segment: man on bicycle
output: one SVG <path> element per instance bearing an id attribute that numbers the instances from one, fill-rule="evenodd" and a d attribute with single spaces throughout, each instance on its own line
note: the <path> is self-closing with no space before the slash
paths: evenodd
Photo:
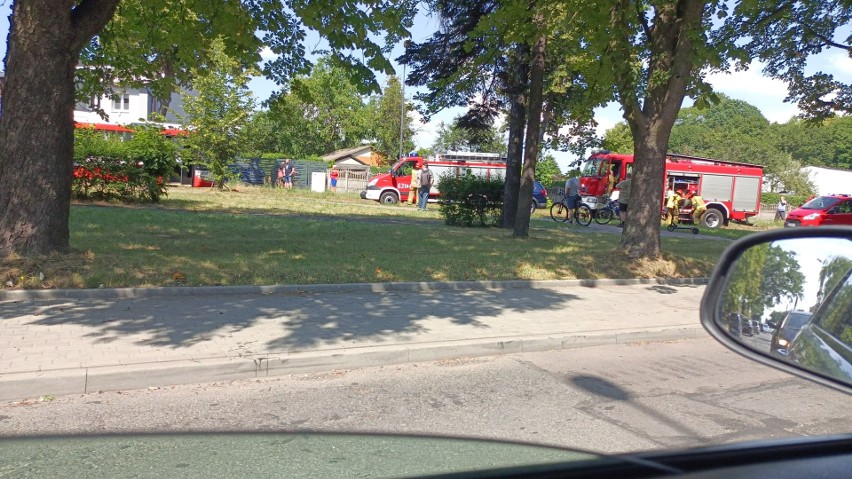
<path id="1" fill-rule="evenodd" d="M 567 208 L 567 222 L 572 223 L 574 218 L 574 214 L 581 201 L 580 190 L 580 183 L 578 178 L 579 174 L 579 169 L 575 169 L 569 174 L 569 178 L 566 182 L 564 188 L 564 201 Z"/>

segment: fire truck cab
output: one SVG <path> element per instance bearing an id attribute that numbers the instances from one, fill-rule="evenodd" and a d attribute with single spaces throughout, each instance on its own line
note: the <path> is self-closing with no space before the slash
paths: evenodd
<path id="1" fill-rule="evenodd" d="M 718 228 L 732 220 L 743 221 L 759 213 L 763 174 L 763 166 L 740 163 L 670 153 L 666 158 L 665 173 L 662 179 L 664 185 L 660 211 L 663 211 L 666 191 L 671 187 L 676 191 L 681 190 L 685 193 L 693 192 L 700 195 L 706 201 L 707 211 L 701 218 L 702 226 L 709 228 Z M 626 178 L 627 173 L 633 170 L 633 155 L 618 154 L 604 151 L 592 154 L 581 170 L 581 193 L 584 202 L 594 209 L 604 207 L 607 196 L 616 198 L 619 193 L 616 184 Z"/>
<path id="2" fill-rule="evenodd" d="M 505 177 L 506 159 L 495 153 L 449 152 L 428 160 L 418 156 L 404 157 L 394 164 L 388 173 L 377 175 L 368 182 L 366 189 L 359 194 L 362 199 L 376 200 L 383 204 L 391 205 L 403 201 L 407 201 L 410 189 L 411 174 L 415 166 L 427 162 L 434 179 L 429 196 L 430 200 L 437 198 L 440 194 L 437 187 L 438 180 L 442 175 L 450 174 L 458 176 L 469 172 L 475 175 L 487 178 Z"/>

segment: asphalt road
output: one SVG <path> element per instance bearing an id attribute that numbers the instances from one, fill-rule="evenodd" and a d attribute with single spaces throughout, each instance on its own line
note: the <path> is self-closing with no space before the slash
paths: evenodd
<path id="1" fill-rule="evenodd" d="M 329 431 L 433 434 L 534 442 L 607 453 L 707 445 L 748 440 L 846 432 L 850 431 L 849 397 L 742 358 L 706 338 L 662 343 L 638 343 L 445 361 L 199 385 L 89 394 L 0 404 L 0 436 L 181 431 Z"/>

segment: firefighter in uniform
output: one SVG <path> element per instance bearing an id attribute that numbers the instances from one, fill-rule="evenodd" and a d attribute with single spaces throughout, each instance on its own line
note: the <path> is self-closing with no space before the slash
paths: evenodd
<path id="1" fill-rule="evenodd" d="M 693 209 L 692 214 L 694 224 L 700 224 L 701 218 L 706 210 L 706 204 L 702 197 L 698 194 L 692 193 L 690 198 L 692 202 Z"/>
<path id="2" fill-rule="evenodd" d="M 667 195 L 666 207 L 668 216 L 669 224 L 672 225 L 676 224 L 679 210 L 680 200 L 681 202 L 680 189 L 676 192 L 670 189 Z"/>

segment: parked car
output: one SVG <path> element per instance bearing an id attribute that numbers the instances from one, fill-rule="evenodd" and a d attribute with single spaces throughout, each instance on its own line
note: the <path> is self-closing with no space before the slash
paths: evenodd
<path id="1" fill-rule="evenodd" d="M 827 375 L 843 381 L 852 381 L 852 269 L 849 269 L 818 308 L 793 339 L 788 349 L 788 360 L 807 369 L 821 371 Z"/>
<path id="2" fill-rule="evenodd" d="M 770 345 L 770 354 L 776 357 L 787 359 L 787 354 L 790 343 L 802 327 L 811 318 L 811 313 L 804 311 L 790 311 L 785 317 L 780 326 L 773 334 Z"/>
<path id="3" fill-rule="evenodd" d="M 538 181 L 534 181 L 533 188 L 533 203 L 535 206 L 535 208 L 544 208 L 547 204 L 548 197 L 548 193 L 545 187 Z"/>
<path id="4" fill-rule="evenodd" d="M 852 197 L 845 195 L 837 195 L 819 196 L 809 201 L 800 207 L 791 211 L 787 216 L 784 227 L 814 226 L 831 225 L 852 225 Z"/>

